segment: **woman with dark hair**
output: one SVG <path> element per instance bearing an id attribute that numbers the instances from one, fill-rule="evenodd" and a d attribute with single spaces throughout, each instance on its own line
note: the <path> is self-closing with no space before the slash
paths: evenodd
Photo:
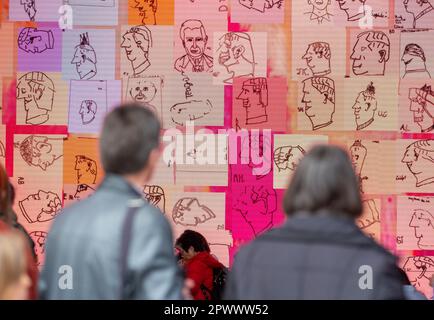
<path id="1" fill-rule="evenodd" d="M 307 153 L 300 162 L 291 180 L 283 201 L 283 208 L 288 218 L 282 227 L 276 228 L 261 236 L 238 252 L 227 284 L 225 298 L 232 299 L 403 299 L 402 278 L 395 257 L 362 232 L 355 223 L 355 219 L 362 214 L 362 202 L 357 178 L 347 152 L 335 146 L 317 146 Z"/>
<path id="2" fill-rule="evenodd" d="M 180 258 L 185 270 L 186 278 L 190 279 L 194 281 L 194 285 L 190 292 L 195 300 L 212 300 L 211 293 L 213 289 L 213 279 L 214 269 L 225 268 L 218 260 L 211 255 L 209 246 L 204 236 L 197 232 L 190 230 L 185 230 L 183 234 L 176 240 L 175 246 L 179 253 Z"/>

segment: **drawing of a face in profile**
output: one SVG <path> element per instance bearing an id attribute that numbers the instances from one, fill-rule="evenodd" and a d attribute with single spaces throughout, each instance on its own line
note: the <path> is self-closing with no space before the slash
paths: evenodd
<path id="1" fill-rule="evenodd" d="M 273 188 L 262 185 L 258 186 L 245 186 L 234 202 L 233 209 L 239 212 L 247 223 L 248 223 L 255 237 L 268 230 L 273 227 L 274 215 L 277 208 L 277 197 L 276 192 Z"/>
<path id="2" fill-rule="evenodd" d="M 152 45 L 152 38 L 151 31 L 145 26 L 138 26 L 130 28 L 123 36 L 123 39 L 121 44 L 121 48 L 124 48 L 126 55 L 127 59 L 131 62 L 132 67 L 134 76 L 140 75 L 149 68 L 151 64 L 149 60 L 149 50 Z"/>
<path id="3" fill-rule="evenodd" d="M 434 243 L 432 239 L 434 234 L 434 217 L 429 211 L 421 209 L 415 209 L 408 226 L 413 227 L 415 236 L 418 240 L 417 244 L 420 249 L 424 249 L 429 250 L 434 248 Z"/>
<path id="4" fill-rule="evenodd" d="M 389 61 L 390 55 L 390 40 L 384 32 L 380 31 L 365 31 L 358 35 L 356 44 L 354 45 L 352 53 L 350 57 L 352 61 L 352 70 L 355 75 L 384 75 L 387 61 Z"/>
<path id="5" fill-rule="evenodd" d="M 328 8 L 331 3 L 331 0 L 307 0 L 307 3 L 312 6 L 309 12 L 305 12 L 304 14 L 310 16 L 310 21 L 316 20 L 318 24 L 322 24 L 324 20 L 329 21 L 331 21 L 331 17 L 334 16 L 328 12 Z"/>
<path id="6" fill-rule="evenodd" d="M 179 34 L 186 53 L 175 61 L 174 68 L 179 72 L 189 71 L 190 72 L 207 72 L 212 71 L 213 63 L 213 58 L 205 53 L 207 46 L 208 36 L 204 27 L 200 20 L 186 20 L 181 26 Z"/>
<path id="7" fill-rule="evenodd" d="M 405 72 L 402 78 L 420 77 L 431 78 L 430 74 L 426 67 L 426 59 L 424 51 L 419 45 L 411 43 L 411 44 L 406 45 L 401 60 L 404 64 L 405 68 Z"/>
<path id="8" fill-rule="evenodd" d="M 93 78 L 97 73 L 97 66 L 96 68 L 97 61 L 97 57 L 94 48 L 90 45 L 90 41 L 88 33 L 84 33 L 80 35 L 80 44 L 75 47 L 75 52 L 71 64 L 76 64 L 76 70 L 81 80 L 88 80 Z"/>
<path id="9" fill-rule="evenodd" d="M 85 125 L 91 123 L 95 118 L 97 111 L 97 105 L 95 101 L 91 100 L 83 100 L 80 106 L 79 113 L 81 117 L 82 123 L 83 124 Z"/>
<path id="10" fill-rule="evenodd" d="M 366 9 L 365 6 L 366 0 L 337 0 L 338 3 L 341 10 L 342 10 L 346 13 L 347 17 L 347 21 L 355 21 L 359 20 L 364 17 L 365 17 L 366 13 Z"/>
<path id="11" fill-rule="evenodd" d="M 267 122 L 268 118 L 267 112 L 268 100 L 268 93 L 267 78 L 253 78 L 243 82 L 242 90 L 236 99 L 243 101 L 243 107 L 246 111 L 246 124 L 258 124 Z"/>
<path id="12" fill-rule="evenodd" d="M 425 85 L 421 88 L 410 88 L 409 90 L 410 110 L 413 114 L 413 120 L 420 128 L 422 133 L 426 132 L 430 132 L 434 130 L 434 91 L 432 91 L 431 86 Z"/>
<path id="13" fill-rule="evenodd" d="M 157 0 L 135 0 L 135 4 L 134 8 L 138 9 L 139 12 L 142 17 L 142 23 L 145 25 L 156 25 Z"/>
<path id="14" fill-rule="evenodd" d="M 365 210 L 363 215 L 357 220 L 357 224 L 361 230 L 362 230 L 369 236 L 374 239 L 380 240 L 378 232 L 381 230 L 380 223 L 380 213 L 378 209 L 374 200 L 370 199 L 363 201 L 364 210 Z"/>
<path id="15" fill-rule="evenodd" d="M 19 207 L 23 215 L 29 223 L 44 222 L 49 221 L 55 218 L 59 213 L 61 209 L 61 201 L 58 195 L 52 192 L 48 191 L 39 190 L 36 194 L 31 194 L 27 197 L 19 202 Z"/>
<path id="16" fill-rule="evenodd" d="M 51 30 L 40 30 L 31 27 L 27 27 L 22 29 L 18 37 L 18 47 L 22 50 L 28 53 L 41 53 L 49 49 L 54 49 L 54 38 L 53 34 Z"/>
<path id="17" fill-rule="evenodd" d="M 82 199 L 88 196 L 95 190 L 95 186 L 97 175 L 97 166 L 96 161 L 87 157 L 83 155 L 77 155 L 74 169 L 76 170 L 77 176 L 77 189 L 74 198 L 78 199 Z"/>
<path id="18" fill-rule="evenodd" d="M 20 4 L 24 6 L 24 9 L 27 14 L 29 17 L 30 21 L 35 21 L 35 16 L 37 11 L 36 7 L 35 0 L 20 0 Z"/>
<path id="19" fill-rule="evenodd" d="M 33 166 L 38 167 L 45 171 L 46 169 L 54 163 L 54 161 L 62 157 L 62 147 L 61 140 L 54 139 L 50 139 L 45 136 L 41 136 L 31 135 L 26 138 L 20 143 L 18 145 L 21 155 L 23 159 L 29 166 Z"/>
<path id="20" fill-rule="evenodd" d="M 52 111 L 55 89 L 53 82 L 47 75 L 41 72 L 28 72 L 18 79 L 16 96 L 18 100 L 23 100 L 26 113 L 26 124 L 36 125 L 46 123 L 49 119 L 49 112 Z"/>
<path id="21" fill-rule="evenodd" d="M 301 102 L 305 104 L 305 113 L 312 125 L 312 130 L 316 130 L 328 126 L 333 123 L 333 115 L 335 111 L 335 88 L 334 81 L 327 77 L 312 77 L 303 81 L 303 96 Z"/>
<path id="22" fill-rule="evenodd" d="M 367 179 L 367 177 L 363 175 L 362 171 L 366 159 L 367 153 L 367 149 L 361 142 L 361 140 L 356 140 L 350 148 L 350 153 L 353 166 L 356 174 L 359 179 L 359 185 L 361 194 L 362 193 L 364 193 L 363 188 L 363 181 Z"/>
<path id="23" fill-rule="evenodd" d="M 255 72 L 255 58 L 251 39 L 249 34 L 241 32 L 230 32 L 222 36 L 219 40 L 219 46 L 217 50 L 219 64 L 225 67 L 226 71 L 231 76 L 223 81 L 226 83 L 232 83 L 233 78 L 244 76 L 249 76 L 253 77 Z"/>
<path id="24" fill-rule="evenodd" d="M 165 194 L 163 188 L 157 185 L 145 185 L 143 191 L 145 199 L 152 205 L 160 209 L 162 213 L 166 214 L 165 209 L 165 201 L 166 203 Z"/>
<path id="25" fill-rule="evenodd" d="M 434 17 L 434 2 L 431 0 L 403 0 L 403 2 L 405 9 L 413 18 L 413 28 L 417 28 L 417 25 L 424 21 L 431 21 Z"/>
<path id="26" fill-rule="evenodd" d="M 40 266 L 44 256 L 45 252 L 45 247 L 46 239 L 48 235 L 46 232 L 40 231 L 34 231 L 29 234 L 35 245 L 34 247 L 35 253 L 37 257 L 37 266 Z"/>
<path id="27" fill-rule="evenodd" d="M 331 73 L 331 69 L 330 65 L 331 55 L 330 45 L 325 42 L 315 42 L 309 44 L 307 49 L 305 53 L 302 57 L 306 62 L 311 71 L 314 76 L 324 76 Z"/>
<path id="28" fill-rule="evenodd" d="M 264 13 L 266 8 L 267 9 L 271 9 L 275 6 L 279 8 L 281 7 L 283 0 L 238 0 L 241 5 L 249 9 L 251 9 Z"/>
<path id="29" fill-rule="evenodd" d="M 214 219 L 216 216 L 210 208 L 205 205 L 201 204 L 197 198 L 191 197 L 185 197 L 178 200 L 175 205 L 173 209 L 172 214 L 173 221 L 177 224 L 185 226 L 197 226 L 198 224 L 202 224 L 209 220 Z"/>
<path id="30" fill-rule="evenodd" d="M 275 149 L 274 154 L 274 162 L 277 167 L 279 172 L 288 170 L 291 171 L 295 171 L 299 163 L 305 154 L 305 150 L 299 145 L 294 146 L 283 146 Z"/>
<path id="31" fill-rule="evenodd" d="M 409 171 L 413 174 L 416 179 L 416 187 L 421 187 L 425 185 L 434 183 L 434 140 L 420 140 L 411 144 L 407 147 L 401 162 L 406 164 Z"/>
<path id="32" fill-rule="evenodd" d="M 354 104 L 352 107 L 355 116 L 356 128 L 357 130 L 361 130 L 366 128 L 374 122 L 376 112 L 377 108 L 377 101 L 375 93 L 375 88 L 373 85 L 373 81 L 367 86 L 366 90 L 359 92 Z"/>
<path id="33" fill-rule="evenodd" d="M 152 111 L 157 112 L 156 107 L 151 103 L 155 97 L 157 92 L 157 89 L 154 83 L 144 78 L 142 79 L 138 78 L 136 84 L 130 88 L 129 93 L 131 98 L 135 101 L 151 109 Z"/>
<path id="34" fill-rule="evenodd" d="M 404 271 L 406 272 L 411 283 L 418 291 L 424 293 L 428 299 L 433 299 L 433 291 L 430 282 L 431 279 L 434 275 L 434 261 L 432 258 L 423 256 L 416 256 L 414 257 L 409 257 L 406 261 L 403 266 Z"/>

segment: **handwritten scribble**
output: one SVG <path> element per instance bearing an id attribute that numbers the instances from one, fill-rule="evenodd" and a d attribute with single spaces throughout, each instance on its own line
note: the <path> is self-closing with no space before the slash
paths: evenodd
<path id="1" fill-rule="evenodd" d="M 200 100 L 192 100 L 176 104 L 170 108 L 172 122 L 177 125 L 181 126 L 185 126 L 187 121 L 192 121 L 204 118 L 207 115 L 211 112 L 213 107 L 211 101 L 207 99 L 206 101 Z"/>

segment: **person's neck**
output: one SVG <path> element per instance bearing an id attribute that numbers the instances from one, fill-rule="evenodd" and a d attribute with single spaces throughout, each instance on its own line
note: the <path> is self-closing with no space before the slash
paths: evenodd
<path id="1" fill-rule="evenodd" d="M 411 64 L 407 65 L 406 66 L 406 73 L 413 72 L 425 72 L 426 70 L 426 66 L 425 62 L 421 61 L 417 61 L 413 60 Z"/>
<path id="2" fill-rule="evenodd" d="M 123 175 L 123 178 L 135 188 L 138 190 L 141 190 L 148 180 L 148 172 L 146 171 L 142 172 L 139 173 Z"/>
<path id="3" fill-rule="evenodd" d="M 327 9 L 328 8 L 323 9 L 319 9 L 314 7 L 312 13 L 317 16 L 322 17 L 328 14 Z"/>

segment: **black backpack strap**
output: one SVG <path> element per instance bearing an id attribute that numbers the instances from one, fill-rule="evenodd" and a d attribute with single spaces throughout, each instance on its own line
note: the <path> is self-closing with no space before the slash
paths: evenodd
<path id="1" fill-rule="evenodd" d="M 121 241 L 120 264 L 121 280 L 120 287 L 120 291 L 119 295 L 121 300 L 123 299 L 127 299 L 130 297 L 131 289 L 129 285 L 127 273 L 127 266 L 128 256 L 132 230 L 133 220 L 135 213 L 144 205 L 144 201 L 140 199 L 133 199 L 135 200 L 130 200 L 127 213 L 124 220 L 121 233 Z"/>

